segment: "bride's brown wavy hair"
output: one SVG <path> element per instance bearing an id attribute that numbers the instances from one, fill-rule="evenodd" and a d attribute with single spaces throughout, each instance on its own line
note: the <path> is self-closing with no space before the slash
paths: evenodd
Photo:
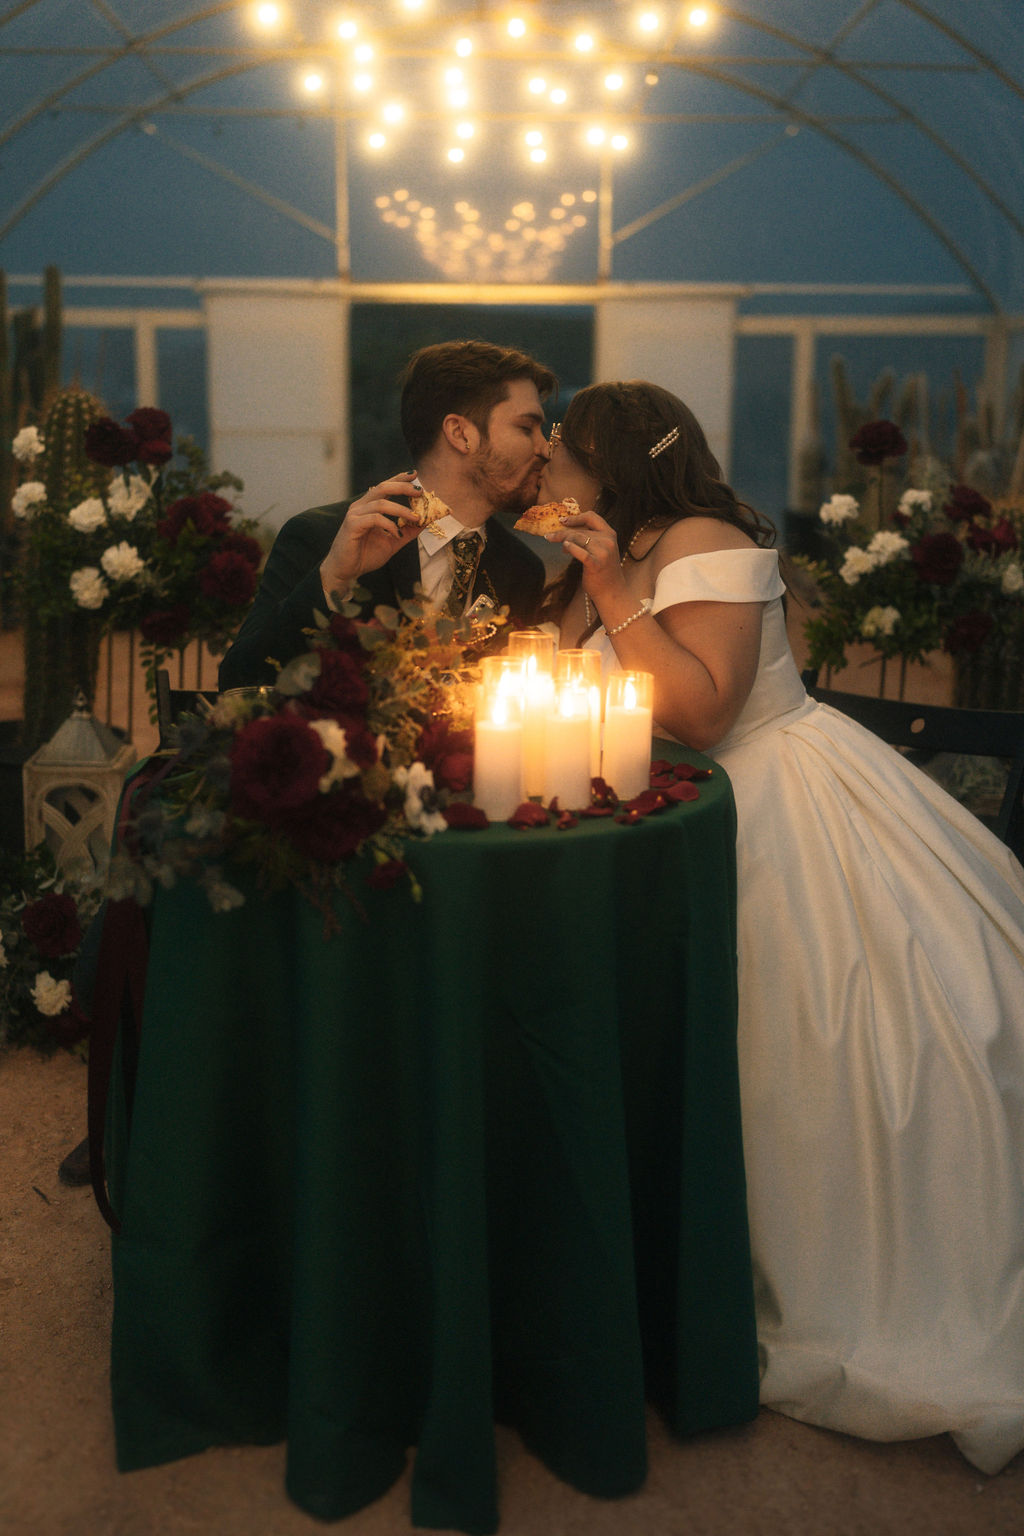
<path id="1" fill-rule="evenodd" d="M 595 509 L 616 531 L 621 549 L 625 551 L 637 529 L 654 518 L 668 524 L 692 516 L 714 517 L 738 527 L 762 548 L 774 545 L 777 531 L 768 519 L 738 498 L 725 480 L 697 418 L 672 392 L 642 380 L 596 383 L 574 394 L 559 431 L 561 444 L 601 486 Z M 573 559 L 561 577 L 548 589 L 543 606 L 544 618 L 558 618 L 568 606 L 581 583 L 581 566 Z M 652 459 L 650 449 L 675 428 L 678 438 Z"/>

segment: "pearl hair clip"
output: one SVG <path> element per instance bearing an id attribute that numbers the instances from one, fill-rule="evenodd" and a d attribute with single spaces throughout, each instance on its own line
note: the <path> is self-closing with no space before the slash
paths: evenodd
<path id="1" fill-rule="evenodd" d="M 678 439 L 679 433 L 678 427 L 673 427 L 666 435 L 652 446 L 649 450 L 649 457 L 652 459 L 656 457 L 664 450 L 670 446 Z"/>

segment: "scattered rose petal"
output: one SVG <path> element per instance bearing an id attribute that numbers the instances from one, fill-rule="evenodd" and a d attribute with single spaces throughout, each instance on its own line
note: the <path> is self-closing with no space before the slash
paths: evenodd
<path id="1" fill-rule="evenodd" d="M 559 815 L 556 825 L 558 830 L 566 830 L 571 829 L 579 825 L 578 818 L 569 811 L 565 811 Z"/>
<path id="2" fill-rule="evenodd" d="M 699 796 L 699 791 L 694 783 L 687 781 L 680 781 L 664 791 L 672 802 L 688 802 L 697 800 Z"/>
<path id="3" fill-rule="evenodd" d="M 442 814 L 450 829 L 461 830 L 485 830 L 490 824 L 487 816 L 482 808 L 463 802 L 453 802 L 443 809 Z"/>
<path id="4" fill-rule="evenodd" d="M 530 801 L 524 801 L 508 819 L 508 824 L 514 828 L 521 829 L 548 825 L 549 819 L 547 810 L 542 806 Z"/>

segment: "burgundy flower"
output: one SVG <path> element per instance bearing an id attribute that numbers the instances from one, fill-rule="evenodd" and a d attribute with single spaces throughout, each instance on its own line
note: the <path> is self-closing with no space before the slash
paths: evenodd
<path id="1" fill-rule="evenodd" d="M 359 638 L 359 629 L 353 620 L 341 614 L 336 613 L 331 616 L 328 627 L 334 644 L 337 649 L 351 655 L 357 659 L 364 657 L 366 654 Z"/>
<path id="2" fill-rule="evenodd" d="M 319 796 L 319 779 L 328 772 L 330 757 L 319 736 L 300 716 L 291 713 L 253 719 L 237 733 L 230 750 L 232 804 L 241 815 L 273 823 Z"/>
<path id="3" fill-rule="evenodd" d="M 255 590 L 256 581 L 254 569 L 241 553 L 222 549 L 213 555 L 200 577 L 200 586 L 204 595 L 211 600 L 221 602 L 230 607 L 243 607 L 251 601 Z"/>
<path id="4" fill-rule="evenodd" d="M 139 443 L 135 433 L 121 426 L 109 417 L 101 417 L 86 429 L 84 444 L 86 454 L 93 462 L 110 467 L 124 466 L 136 459 Z"/>
<path id="5" fill-rule="evenodd" d="M 143 444 L 155 440 L 170 441 L 172 429 L 171 417 L 164 411 L 153 407 L 140 407 L 131 412 L 125 419 L 128 426 L 132 428 L 138 440 Z"/>
<path id="6" fill-rule="evenodd" d="M 255 571 L 262 564 L 263 552 L 261 547 L 257 540 L 244 533 L 234 530 L 224 536 L 220 546 L 220 551 L 236 553 L 242 556 Z"/>
<path id="7" fill-rule="evenodd" d="M 72 985 L 72 1000 L 60 1015 L 47 1017 L 44 1022 L 51 1036 L 58 1045 L 67 1048 L 86 1038 L 91 1028 L 91 1019 L 82 1007 Z"/>
<path id="8" fill-rule="evenodd" d="M 69 954 L 78 948 L 82 938 L 82 931 L 75 902 L 69 895 L 50 892 L 27 906 L 22 916 L 22 927 L 27 937 L 43 957 L 54 958 Z"/>
<path id="9" fill-rule="evenodd" d="M 171 505 L 160 522 L 157 530 L 161 537 L 171 544 L 176 544 L 186 526 L 191 526 L 198 534 L 208 537 L 229 533 L 230 527 L 231 503 L 211 492 L 203 492 L 196 495 L 180 498 Z"/>
<path id="10" fill-rule="evenodd" d="M 452 802 L 441 812 L 449 827 L 456 830 L 485 830 L 490 824 L 487 816 L 482 808 L 463 802 Z"/>
<path id="11" fill-rule="evenodd" d="M 991 528 L 973 522 L 966 534 L 967 543 L 972 550 L 995 557 L 1017 548 L 1018 542 L 1017 534 L 1008 518 L 1004 516 Z"/>
<path id="12" fill-rule="evenodd" d="M 991 512 L 991 503 L 980 493 L 965 485 L 959 484 L 951 488 L 949 500 L 944 504 L 943 510 L 952 522 L 969 521 L 979 517 L 987 517 Z"/>
<path id="13" fill-rule="evenodd" d="M 316 710 L 334 714 L 358 713 L 364 710 L 369 698 L 369 690 L 361 670 L 351 655 L 344 652 L 321 648 L 319 652 L 321 668 L 320 674 L 303 698 L 303 702 Z"/>
<path id="14" fill-rule="evenodd" d="M 473 734 L 471 730 L 454 730 L 447 721 L 434 721 L 423 729 L 418 745 L 417 755 L 433 772 L 435 785 L 457 793 L 466 791 L 472 786 L 473 764 Z"/>
<path id="15" fill-rule="evenodd" d="M 955 579 L 964 558 L 963 547 L 955 535 L 945 532 L 926 535 L 916 544 L 911 547 L 911 558 L 921 579 L 939 585 L 950 585 Z"/>
<path id="16" fill-rule="evenodd" d="M 994 621 L 990 615 L 980 610 L 971 610 L 954 621 L 944 639 L 944 649 L 951 654 L 970 654 L 976 652 L 984 643 L 992 632 Z"/>
<path id="17" fill-rule="evenodd" d="M 381 827 L 387 819 L 387 810 L 363 796 L 356 780 L 350 780 L 326 794 L 320 794 L 281 818 L 279 825 L 301 854 L 323 863 L 333 863 L 353 857 L 363 842 Z"/>
<path id="18" fill-rule="evenodd" d="M 154 646 L 163 647 L 173 647 L 181 643 L 188 630 L 190 622 L 190 610 L 186 604 L 180 603 L 169 608 L 152 610 L 141 619 L 139 627 L 143 639 Z"/>
<path id="19" fill-rule="evenodd" d="M 162 439 L 152 439 L 139 444 L 136 457 L 140 463 L 157 465 L 165 463 L 172 457 L 173 449 L 169 441 Z"/>
<path id="20" fill-rule="evenodd" d="M 903 434 L 896 424 L 886 420 L 882 420 L 864 424 L 849 441 L 849 446 L 854 452 L 858 462 L 865 465 L 880 465 L 887 459 L 900 457 L 907 452 L 908 444 Z"/>

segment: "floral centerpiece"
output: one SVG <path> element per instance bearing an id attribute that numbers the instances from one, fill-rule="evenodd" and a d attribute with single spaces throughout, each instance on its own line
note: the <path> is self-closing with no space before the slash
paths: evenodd
<path id="1" fill-rule="evenodd" d="M 355 897 L 346 870 L 364 850 L 370 857 L 369 884 L 382 887 L 406 876 L 416 885 L 401 855 L 408 837 L 428 837 L 452 824 L 486 825 L 486 817 L 465 801 L 472 782 L 472 712 L 477 653 L 505 619 L 504 611 L 455 620 L 419 602 L 404 602 L 401 610 L 379 607 L 370 620 L 359 619 L 359 591 L 335 615 L 319 617 L 309 651 L 280 670 L 274 688 L 232 690 L 204 717 L 185 717 L 177 729 L 177 745 L 135 782 L 124 850 L 113 859 L 106 879 L 108 893 L 148 901 L 155 882 L 167 885 L 183 874 L 198 879 L 215 910 L 228 910 L 245 899 L 229 874 L 230 865 L 249 866 L 262 886 L 296 885 L 329 915 L 333 893 L 340 889 Z"/>
<path id="2" fill-rule="evenodd" d="M 234 502 L 220 493 L 241 490 L 241 482 L 229 473 L 210 474 L 201 450 L 188 438 L 179 439 L 175 461 L 171 418 L 162 410 L 140 407 L 121 424 L 101 414 L 97 403 L 83 391 L 69 387 L 52 401 L 42 431 L 27 426 L 14 439 L 14 452 L 24 472 L 13 498 L 13 511 L 23 524 L 22 600 L 27 623 L 61 626 L 89 653 L 72 681 L 91 697 L 98 637 L 114 629 L 139 629 L 151 694 L 155 689 L 155 674 L 170 652 L 198 639 L 216 651 L 224 648 L 254 592 L 262 553 L 251 522 L 236 520 Z"/>
<path id="3" fill-rule="evenodd" d="M 89 1020 L 75 991 L 73 973 L 87 925 L 99 905 L 98 893 L 72 892 L 62 880 L 50 851 L 45 844 L 21 857 L 6 856 L 0 867 L 0 1049 L 28 1045 L 48 1053 L 58 1046 L 77 1047 L 89 1030 Z"/>
<path id="4" fill-rule="evenodd" d="M 880 657 L 883 686 L 886 662 L 897 657 L 905 665 L 941 648 L 956 659 L 957 703 L 1017 709 L 1024 704 L 1024 569 L 1020 552 L 1024 529 L 1024 497 L 989 499 L 967 485 L 957 484 L 942 463 L 926 457 L 912 462 L 901 489 L 894 486 L 887 497 L 882 463 L 907 455 L 907 443 L 892 422 L 875 422 L 862 427 L 850 447 L 879 469 L 862 501 L 851 495 L 835 494 L 820 508 L 819 518 L 832 544 L 832 559 L 801 562 L 816 581 L 818 607 L 805 626 L 810 666 L 838 671 L 847 666 L 846 647 L 867 642 Z"/>

